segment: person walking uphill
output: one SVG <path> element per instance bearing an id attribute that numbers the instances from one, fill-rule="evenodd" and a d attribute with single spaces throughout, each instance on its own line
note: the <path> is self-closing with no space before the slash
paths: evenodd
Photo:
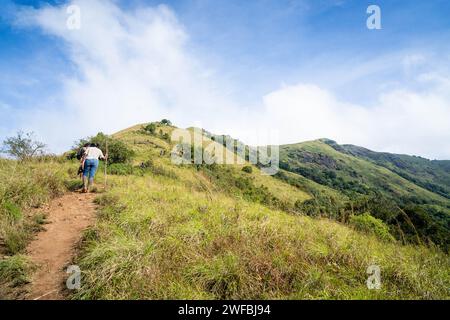
<path id="1" fill-rule="evenodd" d="M 83 173 L 83 187 L 82 192 L 84 193 L 88 192 L 91 187 L 93 186 L 94 182 L 94 178 L 98 168 L 99 164 L 99 159 L 106 160 L 108 155 L 105 156 L 102 151 L 97 147 L 99 146 L 93 143 L 88 146 L 82 159 Z"/>

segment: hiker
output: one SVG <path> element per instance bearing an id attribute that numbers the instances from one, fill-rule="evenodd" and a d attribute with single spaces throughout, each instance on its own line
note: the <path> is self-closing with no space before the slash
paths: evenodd
<path id="1" fill-rule="evenodd" d="M 99 164 L 99 159 L 106 160 L 107 156 L 103 155 L 103 152 L 99 149 L 97 144 L 91 143 L 86 149 L 82 160 L 83 172 L 83 187 L 82 192 L 85 193 L 89 191 L 89 189 L 93 186 L 94 182 L 94 178 Z"/>

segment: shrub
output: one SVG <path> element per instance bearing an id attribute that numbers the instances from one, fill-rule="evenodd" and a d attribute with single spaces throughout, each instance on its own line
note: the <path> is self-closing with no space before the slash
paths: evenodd
<path id="1" fill-rule="evenodd" d="M 21 255 L 15 255 L 17 256 L 9 257 L 0 261 L 0 285 L 8 284 L 12 287 L 22 285 L 28 283 L 28 275 L 33 268 L 32 264 L 28 261 L 26 257 Z"/>
<path id="2" fill-rule="evenodd" d="M 252 166 L 244 166 L 242 169 L 242 171 L 250 174 L 254 171 L 253 170 Z"/>
<path id="3" fill-rule="evenodd" d="M 388 226 L 381 220 L 373 217 L 368 213 L 364 213 L 364 214 L 350 217 L 350 224 L 356 229 L 367 233 L 371 233 L 375 235 L 382 240 L 387 241 L 393 241 L 394 237 L 390 234 Z"/>
<path id="4" fill-rule="evenodd" d="M 139 166 L 141 169 L 146 169 L 150 168 L 154 166 L 153 160 L 151 159 L 150 159 L 146 161 L 141 163 Z"/>
<path id="5" fill-rule="evenodd" d="M 112 140 L 110 145 L 108 147 L 109 159 L 108 159 L 110 163 L 126 163 L 130 161 L 134 155 L 134 151 L 133 151 L 126 146 L 126 144 L 121 141 L 116 140 Z"/>
<path id="6" fill-rule="evenodd" d="M 144 127 L 144 131 L 150 134 L 154 134 L 156 130 L 156 124 L 152 123 L 149 124 Z"/>
<path id="7" fill-rule="evenodd" d="M 2 236 L 4 239 L 4 244 L 6 253 L 11 254 L 16 254 L 24 250 L 29 240 L 29 236 L 27 234 L 27 228 L 22 224 L 17 224 L 15 225 L 7 225 L 2 228 Z"/>
<path id="8" fill-rule="evenodd" d="M 116 196 L 108 194 L 104 194 L 95 198 L 94 202 L 101 207 L 112 206 L 117 205 L 119 201 L 119 198 Z"/>
<path id="9" fill-rule="evenodd" d="M 163 139 L 170 142 L 171 139 L 169 134 L 168 133 L 164 133 L 162 136 Z"/>
<path id="10" fill-rule="evenodd" d="M 78 143 L 74 148 L 73 150 L 67 151 L 64 155 L 67 160 L 72 160 L 77 158 L 77 152 L 78 154 L 77 150 L 79 149 Z"/>
<path id="11" fill-rule="evenodd" d="M 83 187 L 81 179 L 70 179 L 65 181 L 64 184 L 67 189 L 67 190 L 72 191 L 72 192 L 77 190 Z"/>
<path id="12" fill-rule="evenodd" d="M 295 206 L 296 211 L 307 215 L 313 217 L 325 217 L 335 219 L 341 218 L 342 213 L 344 208 L 344 203 L 337 198 L 331 195 L 319 192 L 314 191 L 310 193 L 314 197 L 305 201 L 300 200 L 296 201 Z"/>
<path id="13" fill-rule="evenodd" d="M 81 139 L 77 144 L 76 149 L 81 148 L 84 144 L 89 143 L 93 143 L 97 144 L 102 151 L 106 153 L 106 142 L 108 145 L 108 162 L 112 164 L 115 163 L 127 163 L 131 161 L 135 154 L 135 152 L 131 149 L 123 142 L 119 140 L 113 138 L 102 133 L 98 133 L 96 136 L 85 139 Z"/>

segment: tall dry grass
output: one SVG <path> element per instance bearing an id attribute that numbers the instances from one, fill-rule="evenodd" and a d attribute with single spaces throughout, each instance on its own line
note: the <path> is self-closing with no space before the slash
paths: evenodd
<path id="1" fill-rule="evenodd" d="M 194 186 L 161 176 L 116 177 L 109 192 L 99 197 L 97 201 L 101 207 L 98 224 L 86 234 L 84 249 L 77 262 L 83 271 L 83 289 L 74 295 L 75 299 L 324 299 L 448 299 L 450 265 L 447 256 L 438 250 L 415 246 L 403 246 L 394 242 L 381 241 L 374 236 L 358 232 L 344 225 L 329 220 L 290 215 L 258 204 L 226 196 L 216 191 L 209 195 Z M 366 285 L 368 265 L 380 265 L 382 286 L 380 290 L 369 290 Z"/>
<path id="2" fill-rule="evenodd" d="M 0 159 L 0 297 L 5 299 L 9 297 L 14 288 L 28 281 L 28 275 L 32 268 L 30 263 L 23 254 L 24 250 L 36 231 L 40 230 L 45 222 L 45 214 L 39 209 L 52 198 L 62 194 L 66 189 L 65 184 L 68 177 L 67 164 L 55 157 L 47 157 L 29 161 L 21 162 L 4 159 Z"/>

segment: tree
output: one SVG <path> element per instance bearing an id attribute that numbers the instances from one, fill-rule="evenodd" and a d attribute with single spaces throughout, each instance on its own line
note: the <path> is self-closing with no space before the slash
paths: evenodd
<path id="1" fill-rule="evenodd" d="M 159 122 L 163 125 L 170 126 L 172 125 L 170 120 L 164 119 Z"/>
<path id="2" fill-rule="evenodd" d="M 7 154 L 22 161 L 31 159 L 36 156 L 42 155 L 46 146 L 44 143 L 34 140 L 34 132 L 25 133 L 20 130 L 15 137 L 9 137 L 4 140 L 3 145 L 2 152 Z"/>

